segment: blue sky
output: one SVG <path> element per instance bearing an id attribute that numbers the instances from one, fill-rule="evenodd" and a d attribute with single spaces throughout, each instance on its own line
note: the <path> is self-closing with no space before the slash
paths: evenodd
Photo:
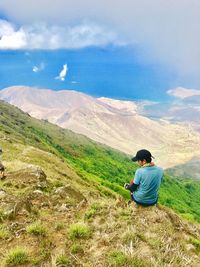
<path id="1" fill-rule="evenodd" d="M 200 3 L 196 0 L 188 1 L 184 0 L 168 1 L 161 0 L 141 1 L 131 0 L 117 1 L 67 0 L 61 0 L 50 2 L 46 0 L 32 0 L 28 1 L 22 0 L 0 0 L 0 60 L 4 65 L 0 67 L 1 88 L 12 85 L 20 84 L 57 89 L 75 89 L 95 95 L 104 95 L 112 97 L 128 99 L 133 98 L 141 99 L 168 100 L 167 90 L 180 86 L 190 88 L 200 89 L 200 30 L 199 26 L 200 20 Z M 64 78 L 59 79 L 62 69 L 66 67 Z"/>
<path id="2" fill-rule="evenodd" d="M 41 50 L 27 51 L 18 51 L 12 50 L 0 52 L 1 63 L 0 70 L 1 89 L 14 85 L 21 85 L 36 86 L 41 88 L 60 89 L 68 89 L 81 91 L 94 96 L 104 96 L 123 99 L 138 99 L 161 100 L 166 100 L 168 97 L 165 92 L 169 88 L 174 87 L 178 84 L 170 84 L 174 79 L 174 75 L 159 65 L 142 65 L 138 63 L 134 55 L 132 47 L 118 47 L 108 46 L 104 48 L 92 47 L 76 50 L 65 50 L 67 49 L 48 51 Z M 64 80 L 59 79 L 59 75 L 66 63 L 67 67 L 67 73 Z"/>

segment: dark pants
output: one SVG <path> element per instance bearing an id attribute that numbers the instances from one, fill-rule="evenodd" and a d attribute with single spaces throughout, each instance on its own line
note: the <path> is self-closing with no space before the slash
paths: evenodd
<path id="1" fill-rule="evenodd" d="M 136 200 L 135 199 L 133 195 L 134 194 L 131 194 L 131 198 L 135 203 L 145 207 L 152 206 L 156 204 L 157 204 L 158 200 L 158 199 L 154 202 L 149 204 L 145 203 L 144 203 L 139 202 Z"/>

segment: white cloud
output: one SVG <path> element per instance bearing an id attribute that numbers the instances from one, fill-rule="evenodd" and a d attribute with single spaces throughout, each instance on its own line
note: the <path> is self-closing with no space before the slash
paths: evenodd
<path id="1" fill-rule="evenodd" d="M 1 35 L 0 44 L 0 49 L 16 49 L 23 48 L 25 47 L 27 42 L 26 39 L 26 35 L 22 28 L 17 31 L 15 31 L 14 27 L 12 24 L 2 20 L 0 20 L 0 37 Z"/>
<path id="2" fill-rule="evenodd" d="M 34 65 L 36 66 L 33 66 L 32 71 L 36 73 L 41 71 L 45 69 L 45 65 L 42 61 L 38 66 Z"/>
<path id="3" fill-rule="evenodd" d="M 124 44 L 118 40 L 116 34 L 104 28 L 92 23 L 86 22 L 78 25 L 72 26 L 48 26 L 44 23 L 39 23 L 32 25 L 26 26 L 22 26 L 18 29 L 12 24 L 6 21 L 0 20 L 0 32 L 1 36 L 0 45 L 0 49 L 54 49 L 65 48 L 76 49 L 83 48 L 89 46 L 104 46 L 110 43 L 115 43 L 119 45 Z"/>
<path id="4" fill-rule="evenodd" d="M 4 20 L 0 20 L 0 34 L 1 36 L 8 35 L 12 35 L 14 31 L 14 25 L 13 25 L 10 23 Z"/>
<path id="5" fill-rule="evenodd" d="M 63 68 L 59 74 L 59 76 L 58 76 L 54 79 L 59 79 L 61 81 L 65 81 L 65 77 L 66 77 L 68 71 L 68 67 L 66 63 L 65 65 L 64 63 Z"/>
<path id="6" fill-rule="evenodd" d="M 194 96 L 196 96 L 200 95 L 200 90 L 194 89 L 189 89 L 181 87 L 178 87 L 167 91 L 168 94 L 174 96 L 178 98 L 183 99 Z"/>
<path id="7" fill-rule="evenodd" d="M 183 77 L 186 75 L 194 75 L 199 78 L 200 72 L 200 55 L 199 51 L 200 43 L 200 0 L 125 0 L 121 1 L 111 0 L 86 0 L 82 1 L 78 0 L 59 0 L 55 1 L 43 0 L 0 0 L 0 12 L 1 12 L 20 25 L 31 25 L 35 23 L 43 21 L 49 25 L 60 25 L 57 29 L 53 26 L 43 27 L 40 32 L 36 30 L 35 25 L 33 28 L 22 26 L 22 29 L 26 32 L 27 40 L 26 47 L 35 48 L 79 48 L 91 45 L 105 45 L 109 43 L 118 43 L 125 38 L 126 41 L 137 46 L 137 53 L 139 60 L 145 63 L 161 63 L 171 67 L 178 71 Z M 91 26 L 90 24 L 82 25 L 81 23 L 84 19 L 95 22 L 95 25 L 105 25 L 103 26 Z M 73 26 L 69 27 L 69 25 L 75 25 L 76 22 L 78 26 Z M 60 34 L 55 32 L 61 32 Z"/>

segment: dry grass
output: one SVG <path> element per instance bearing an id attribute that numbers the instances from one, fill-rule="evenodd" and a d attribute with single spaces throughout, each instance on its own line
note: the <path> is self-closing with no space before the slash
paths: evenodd
<path id="1" fill-rule="evenodd" d="M 57 266 L 93 266 L 97 267 L 120 266 L 142 266 L 165 267 L 174 266 L 178 267 L 189 266 L 200 266 L 198 245 L 200 232 L 199 226 L 182 220 L 172 211 L 163 207 L 139 208 L 132 206 L 128 207 L 123 200 L 117 201 L 112 197 L 111 198 L 100 195 L 95 183 L 90 185 L 80 177 L 64 162 L 55 155 L 21 144 L 12 143 L 5 140 L 1 142 L 5 152 L 4 161 L 8 172 L 19 171 L 29 164 L 40 166 L 47 175 L 49 186 L 46 191 L 32 195 L 33 189 L 29 192 L 33 209 L 30 213 L 23 207 L 12 221 L 2 217 L 4 225 L 0 249 L 1 261 L 5 252 L 9 253 L 11 247 L 15 247 L 21 243 L 29 249 L 28 257 L 31 263 L 26 263 L 27 257 L 24 257 L 24 267 L 34 263 L 38 266 L 49 266 L 56 262 Z M 86 198 L 86 202 L 82 202 L 76 196 L 73 205 L 68 205 L 63 211 L 59 208 L 69 202 L 74 201 L 72 196 L 68 192 L 64 198 L 55 193 L 57 188 L 68 185 Z M 6 186 L 6 180 L 0 184 L 3 189 L 12 196 L 18 197 L 19 192 L 27 192 L 12 186 L 12 178 L 10 187 Z M 45 228 L 40 227 L 43 223 L 30 228 L 35 221 L 45 222 Z M 39 239 L 26 233 L 26 228 L 30 234 L 37 232 Z M 20 178 L 13 179 L 14 183 L 21 184 Z M 188 244 L 192 244 L 194 249 L 186 250 Z M 0 208 L 4 213 L 5 207 L 1 202 Z M 6 238 L 13 237 L 8 244 Z M 32 211 L 38 210 L 37 214 Z M 84 221 L 86 223 L 76 224 Z M 7 265 L 9 261 L 7 257 Z"/>

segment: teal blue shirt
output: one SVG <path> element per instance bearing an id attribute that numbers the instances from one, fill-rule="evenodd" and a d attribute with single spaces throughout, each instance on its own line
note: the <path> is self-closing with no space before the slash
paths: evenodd
<path id="1" fill-rule="evenodd" d="M 143 167 L 137 170 L 135 174 L 134 183 L 138 185 L 137 189 L 133 194 L 135 200 L 141 203 L 148 204 L 150 204 L 155 203 L 158 197 L 158 193 L 163 175 L 163 169 L 154 165 L 155 166 L 149 166 Z"/>

